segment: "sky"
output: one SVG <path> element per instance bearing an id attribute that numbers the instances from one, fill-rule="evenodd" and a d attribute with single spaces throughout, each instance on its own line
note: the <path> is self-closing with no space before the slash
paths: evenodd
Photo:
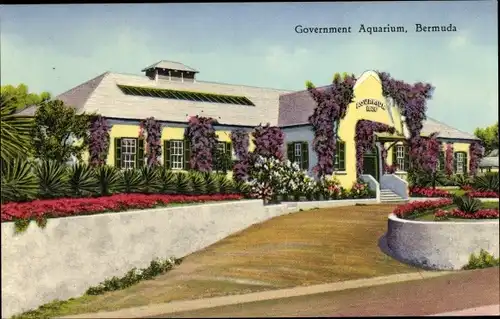
<path id="1" fill-rule="evenodd" d="M 305 90 L 305 81 L 310 80 L 318 86 L 330 84 L 334 72 L 348 72 L 359 76 L 366 70 L 388 71 L 392 77 L 411 83 L 422 81 L 430 83 L 436 87 L 433 99 L 429 101 L 427 115 L 467 132 L 495 123 L 498 117 L 498 61 L 497 0 L 478 1 L 336 2 L 322 3 L 246 3 L 218 4 L 214 3 L 144 4 L 9 5 L 0 7 L 1 63 L 1 83 L 16 85 L 24 82 L 32 92 L 48 91 L 57 95 L 107 71 L 135 74 L 141 74 L 141 69 L 163 59 L 181 62 L 200 71 L 196 78 L 200 80 L 293 90 Z M 349 34 L 299 34 L 294 31 L 297 25 L 312 27 L 351 26 L 353 32 Z M 408 33 L 357 33 L 361 23 L 367 26 L 404 25 Z M 424 25 L 455 25 L 457 32 L 414 32 L 416 23 Z"/>

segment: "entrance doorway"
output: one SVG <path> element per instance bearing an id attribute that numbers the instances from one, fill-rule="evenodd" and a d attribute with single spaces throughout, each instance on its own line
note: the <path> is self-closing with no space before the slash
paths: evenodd
<path id="1" fill-rule="evenodd" d="M 374 147 L 369 150 L 366 150 L 363 156 L 363 174 L 370 175 L 374 177 L 378 182 L 379 179 L 379 162 L 378 157 L 379 159 L 378 148 Z"/>

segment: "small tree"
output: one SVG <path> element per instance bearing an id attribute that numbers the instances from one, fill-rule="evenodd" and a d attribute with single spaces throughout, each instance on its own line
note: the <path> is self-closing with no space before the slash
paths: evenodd
<path id="1" fill-rule="evenodd" d="M 483 145 L 485 149 L 485 155 L 486 155 L 490 152 L 495 149 L 498 149 L 499 145 L 499 144 L 498 121 L 496 124 L 489 126 L 485 128 L 478 128 L 474 131 L 474 135 L 480 139 L 481 139 Z"/>
<path id="2" fill-rule="evenodd" d="M 90 118 L 96 116 L 87 114 L 77 114 L 75 109 L 65 105 L 61 100 L 53 100 L 41 104 L 38 108 L 35 114 L 35 125 L 32 132 L 32 143 L 35 157 L 44 160 L 54 160 L 63 164 L 73 156 L 80 160 L 83 152 L 87 146 L 89 141 L 89 130 Z"/>

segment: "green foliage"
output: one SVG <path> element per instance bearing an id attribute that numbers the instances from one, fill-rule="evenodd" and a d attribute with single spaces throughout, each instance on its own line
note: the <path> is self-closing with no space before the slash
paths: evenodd
<path id="1" fill-rule="evenodd" d="M 37 105 L 50 99 L 52 95 L 48 92 L 43 92 L 40 94 L 33 93 L 29 93 L 28 87 L 24 84 L 20 84 L 16 87 L 12 85 L 7 85 L 1 86 L 0 90 L 1 94 L 8 97 L 12 99 L 14 107 L 18 110 L 20 110 L 33 105 Z"/>
<path id="2" fill-rule="evenodd" d="M 95 172 L 98 184 L 98 192 L 100 196 L 106 196 L 115 193 L 120 190 L 121 186 L 121 178 L 119 170 L 112 166 L 104 165 L 96 168 Z"/>
<path id="3" fill-rule="evenodd" d="M 26 231 L 31 221 L 30 219 L 16 219 L 14 222 L 14 233 L 16 234 L 20 234 Z"/>
<path id="4" fill-rule="evenodd" d="M 172 172 L 172 171 L 165 168 L 160 169 L 161 192 L 167 194 L 175 194 L 177 187 L 177 178 L 176 174 Z"/>
<path id="5" fill-rule="evenodd" d="M 182 194 L 192 194 L 193 192 L 193 186 L 190 178 L 188 174 L 189 173 L 182 172 L 178 172 L 180 173 L 176 173 L 177 185 L 177 193 Z"/>
<path id="6" fill-rule="evenodd" d="M 121 171 L 122 187 L 122 191 L 125 193 L 132 193 L 137 192 L 141 189 L 143 185 L 141 172 L 135 169 L 129 169 L 122 172 Z"/>
<path id="7" fill-rule="evenodd" d="M 220 191 L 220 187 L 219 182 L 218 175 L 213 173 L 208 172 L 206 173 L 205 174 L 206 185 L 207 193 L 210 194 L 218 194 Z"/>
<path id="8" fill-rule="evenodd" d="M 457 174 L 453 176 L 453 180 L 455 184 L 456 185 L 462 188 L 465 186 L 470 186 L 472 182 L 472 179 L 466 174 Z"/>
<path id="9" fill-rule="evenodd" d="M 159 193 L 162 188 L 162 183 L 160 177 L 160 169 L 155 166 L 145 166 L 140 169 L 141 181 L 141 191 L 144 193 Z"/>
<path id="10" fill-rule="evenodd" d="M 468 264 L 463 267 L 464 270 L 480 269 L 492 267 L 496 267 L 500 266 L 500 258 L 496 258 L 485 250 L 481 249 L 480 253 L 478 255 L 472 254 L 471 253 Z"/>
<path id="11" fill-rule="evenodd" d="M 234 193 L 234 182 L 225 175 L 221 174 L 219 176 L 218 174 L 219 189 L 221 194 L 229 194 Z"/>
<path id="12" fill-rule="evenodd" d="M 474 135 L 480 139 L 481 139 L 482 143 L 485 148 L 485 155 L 486 155 L 493 150 L 499 148 L 499 139 L 498 126 L 498 122 L 494 124 L 485 128 L 478 128 L 474 131 Z"/>
<path id="13" fill-rule="evenodd" d="M 61 100 L 54 100 L 41 104 L 38 108 L 35 114 L 35 125 L 32 132 L 32 143 L 35 157 L 45 160 L 54 160 L 61 163 L 67 162 L 73 156 L 80 160 L 82 159 L 82 154 L 89 142 L 89 135 L 90 119 L 96 115 L 81 114 L 77 114 L 75 109 L 65 105 Z"/>
<path id="14" fill-rule="evenodd" d="M 408 181 L 411 186 L 425 187 L 448 186 L 455 186 L 456 184 L 455 180 L 448 178 L 444 173 L 439 171 L 434 174 L 413 170 L 409 170 L 408 175 Z"/>
<path id="15" fill-rule="evenodd" d="M 38 192 L 38 180 L 33 172 L 31 163 L 24 159 L 17 158 L 9 162 L 3 162 L 1 166 L 1 203 L 14 201 L 16 202 L 30 200 L 35 198 Z"/>
<path id="16" fill-rule="evenodd" d="M 116 276 L 106 280 L 95 287 L 90 287 L 86 292 L 87 295 L 98 295 L 103 294 L 106 292 L 124 289 L 133 285 L 143 280 L 149 280 L 157 276 L 165 273 L 171 270 L 175 266 L 180 264 L 181 260 L 172 257 L 164 260 L 158 259 L 152 260 L 148 268 L 138 269 L 134 268 L 129 271 L 122 277 L 116 277 Z"/>
<path id="17" fill-rule="evenodd" d="M 305 85 L 307 89 L 312 89 L 317 87 L 311 82 L 312 81 L 307 80 L 305 83 Z"/>
<path id="18" fill-rule="evenodd" d="M 478 199 L 467 196 L 454 196 L 453 199 L 453 203 L 457 206 L 460 211 L 467 213 L 474 213 L 481 209 L 481 201 Z"/>
<path id="19" fill-rule="evenodd" d="M 193 194 L 198 195 L 203 195 L 207 193 L 207 184 L 202 172 L 193 171 L 189 173 L 192 185 L 193 185 Z"/>
<path id="20" fill-rule="evenodd" d="M 35 166 L 35 173 L 38 179 L 39 187 L 39 198 L 52 198 L 63 197 L 68 191 L 68 174 L 66 165 L 62 165 L 56 161 L 50 160 L 44 160 Z"/>
<path id="21" fill-rule="evenodd" d="M 251 187 L 247 182 L 241 181 L 239 181 L 234 183 L 234 188 L 236 192 L 237 193 L 242 195 L 246 198 L 249 198 L 250 196 L 251 191 Z"/>
<path id="22" fill-rule="evenodd" d="M 96 192 L 98 188 L 98 183 L 97 178 L 93 169 L 87 164 L 82 164 L 78 163 L 78 164 L 71 166 L 68 173 L 69 176 L 68 183 L 70 195 L 76 197 L 86 197 L 90 196 Z"/>
<path id="23" fill-rule="evenodd" d="M 497 172 L 491 172 L 493 173 L 488 173 L 484 175 L 475 177 L 472 184 L 474 189 L 482 191 L 491 191 L 498 192 L 499 188 L 499 173 Z"/>
<path id="24" fill-rule="evenodd" d="M 33 118 L 27 117 L 22 117 L 15 114 L 18 103 L 15 98 L 7 95 L 2 92 L 0 96 L 0 138 L 1 142 L 0 155 L 0 161 L 10 161 L 17 157 L 26 157 L 30 152 L 30 134 L 34 124 Z"/>

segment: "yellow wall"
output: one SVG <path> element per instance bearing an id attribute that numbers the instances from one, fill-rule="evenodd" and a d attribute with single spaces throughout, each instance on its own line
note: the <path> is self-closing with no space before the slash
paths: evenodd
<path id="1" fill-rule="evenodd" d="M 368 120 L 385 124 L 390 126 L 394 125 L 388 112 L 388 106 L 382 94 L 382 87 L 380 81 L 375 76 L 370 76 L 354 88 L 354 97 L 353 101 L 348 107 L 346 115 L 344 119 L 340 121 L 338 130 L 340 139 L 345 142 L 346 172 L 335 172 L 335 175 L 343 187 L 349 188 L 356 179 L 356 160 L 355 137 L 355 128 L 358 121 L 362 119 Z M 379 108 L 374 112 L 368 112 L 365 105 L 356 109 L 356 103 L 365 99 L 373 99 L 384 103 L 385 110 Z"/>

